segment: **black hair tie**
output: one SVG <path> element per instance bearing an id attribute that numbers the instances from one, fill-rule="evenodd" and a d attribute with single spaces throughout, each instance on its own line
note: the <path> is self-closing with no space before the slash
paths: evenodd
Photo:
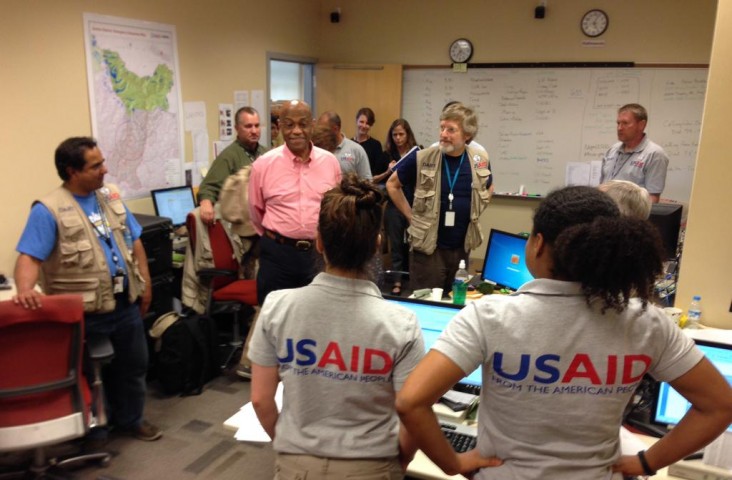
<path id="1" fill-rule="evenodd" d="M 642 450 L 637 453 L 637 454 L 645 476 L 652 476 L 656 474 L 656 470 L 651 469 L 650 465 L 649 465 L 645 456 L 645 452 L 646 451 Z"/>

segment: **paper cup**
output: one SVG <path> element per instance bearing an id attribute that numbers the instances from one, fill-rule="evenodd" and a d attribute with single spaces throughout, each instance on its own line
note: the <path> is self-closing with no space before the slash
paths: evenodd
<path id="1" fill-rule="evenodd" d="M 441 288 L 432 288 L 431 293 L 431 300 L 436 301 L 441 301 L 442 299 L 443 293 L 443 289 Z"/>

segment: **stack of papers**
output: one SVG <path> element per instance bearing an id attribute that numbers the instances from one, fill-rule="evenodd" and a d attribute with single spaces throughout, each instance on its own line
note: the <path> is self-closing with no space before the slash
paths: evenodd
<path id="1" fill-rule="evenodd" d="M 235 437 L 237 441 L 262 443 L 271 441 L 271 439 L 261 425 L 257 417 L 251 402 L 248 402 L 236 413 L 224 422 L 224 427 L 231 429 L 236 430 Z M 275 401 L 277 405 L 278 411 L 282 411 L 283 391 L 283 386 L 280 381 L 275 396 Z"/>

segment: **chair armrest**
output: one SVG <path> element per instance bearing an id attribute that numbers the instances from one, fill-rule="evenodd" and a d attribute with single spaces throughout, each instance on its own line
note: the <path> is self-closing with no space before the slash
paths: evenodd
<path id="1" fill-rule="evenodd" d="M 109 337 L 105 335 L 89 335 L 86 339 L 87 346 L 89 357 L 93 362 L 108 363 L 114 356 L 114 350 Z"/>
<path id="2" fill-rule="evenodd" d="M 234 270 L 209 268 L 197 270 L 198 277 L 205 280 L 223 276 L 234 278 L 238 278 L 239 272 Z"/>

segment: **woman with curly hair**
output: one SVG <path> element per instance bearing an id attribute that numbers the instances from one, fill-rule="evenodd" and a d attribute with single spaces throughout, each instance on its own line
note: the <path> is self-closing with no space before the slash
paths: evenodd
<path id="1" fill-rule="evenodd" d="M 535 278 L 510 296 L 492 295 L 466 306 L 455 318 L 408 379 L 397 400 L 397 409 L 409 433 L 418 440 L 419 447 L 448 474 L 465 473 L 478 469 L 475 479 L 620 479 L 622 475 L 648 475 L 702 448 L 725 430 L 732 420 L 732 388 L 696 347 L 657 307 L 650 304 L 654 282 L 662 267 L 660 240 L 651 223 L 621 215 L 612 199 L 593 187 L 568 187 L 553 192 L 538 206 L 525 252 L 527 265 Z M 669 383 L 693 405 L 680 424 L 646 451 L 622 457 L 618 434 L 624 408 L 645 373 Z M 483 382 L 480 402 L 477 449 L 457 456 L 444 439 L 430 407 L 449 387 L 482 364 Z M 500 459 L 501 464 L 492 468 L 479 468 L 489 458 Z"/>
<path id="2" fill-rule="evenodd" d="M 253 365 L 251 399 L 260 422 L 272 439 L 276 454 L 275 479 L 304 478 L 318 480 L 353 478 L 395 480 L 403 478 L 405 468 L 415 453 L 414 444 L 400 424 L 395 408 L 396 393 L 424 353 L 424 343 L 416 317 L 412 312 L 384 300 L 377 286 L 368 280 L 367 265 L 379 249 L 383 195 L 375 185 L 350 174 L 342 179 L 340 185 L 325 193 L 320 208 L 316 247 L 325 259 L 325 269 L 306 287 L 271 292 L 263 304 L 249 352 Z M 282 412 L 278 413 L 274 399 L 279 379 L 284 385 Z"/>

